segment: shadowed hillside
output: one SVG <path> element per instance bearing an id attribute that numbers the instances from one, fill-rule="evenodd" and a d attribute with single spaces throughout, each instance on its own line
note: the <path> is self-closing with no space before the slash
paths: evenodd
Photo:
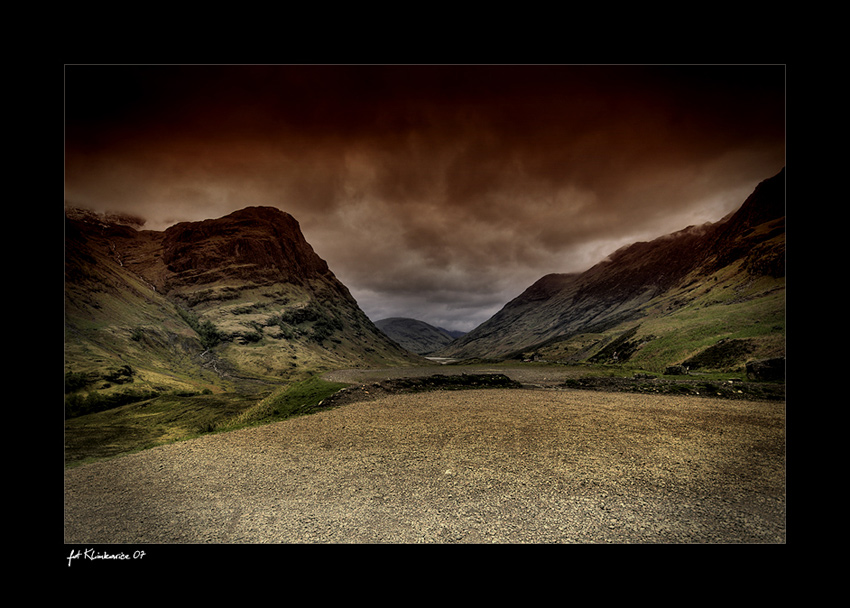
<path id="1" fill-rule="evenodd" d="M 388 339 L 364 314 L 346 288 L 304 239 L 296 219 L 274 208 L 253 207 L 213 220 L 178 224 L 162 232 L 146 231 L 86 211 L 68 209 L 65 216 L 65 369 L 71 392 L 101 393 L 105 398 L 119 392 L 132 400 L 133 395 L 158 394 L 169 391 L 207 391 L 256 390 L 334 367 L 415 364 L 418 359 Z"/>
<path id="2" fill-rule="evenodd" d="M 375 325 L 389 337 L 407 350 L 422 355 L 427 355 L 443 348 L 454 341 L 455 337 L 447 331 L 419 320 L 395 317 L 376 321 Z"/>
<path id="3" fill-rule="evenodd" d="M 714 224 L 692 226 L 649 242 L 639 242 L 622 248 L 582 274 L 544 276 L 485 323 L 437 353 L 442 356 L 460 358 L 530 358 L 564 362 L 625 362 L 659 371 L 670 365 L 690 362 L 713 369 L 742 369 L 748 361 L 785 355 L 785 171 L 761 183 L 736 213 Z M 711 357 L 709 350 L 726 352 L 723 357 Z M 731 342 L 736 348 L 720 347 Z"/>

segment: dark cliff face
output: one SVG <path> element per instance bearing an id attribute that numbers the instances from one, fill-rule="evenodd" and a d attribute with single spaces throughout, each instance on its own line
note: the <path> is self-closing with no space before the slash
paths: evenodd
<path id="1" fill-rule="evenodd" d="M 333 277 L 325 261 L 318 256 L 304 238 L 298 223 L 291 215 L 271 207 L 250 207 L 217 219 L 181 223 L 167 229 L 163 243 L 163 260 L 172 276 L 171 283 L 203 284 L 219 280 L 224 274 L 261 284 L 280 281 L 289 283 L 302 284 L 309 279 Z"/>
<path id="2" fill-rule="evenodd" d="M 729 225 L 745 230 L 785 216 L 786 178 L 784 167 L 777 175 L 760 183 L 730 220 Z"/>
<path id="3" fill-rule="evenodd" d="M 752 274 L 764 274 L 776 277 L 785 276 L 785 244 L 784 239 L 786 190 L 784 168 L 777 176 L 761 182 L 740 208 L 726 222 L 719 224 L 713 238 L 704 245 L 713 255 L 709 269 L 716 270 L 733 262 L 737 259 L 745 259 L 745 264 Z"/>

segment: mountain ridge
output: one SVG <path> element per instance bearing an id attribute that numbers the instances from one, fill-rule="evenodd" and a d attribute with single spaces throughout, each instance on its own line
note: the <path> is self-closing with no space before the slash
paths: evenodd
<path id="1" fill-rule="evenodd" d="M 706 293 L 712 291 L 719 296 L 721 289 L 733 289 L 744 300 L 757 299 L 762 291 L 773 295 L 763 314 L 776 326 L 781 312 L 782 336 L 747 337 L 751 355 L 784 355 L 784 302 L 785 240 L 784 236 L 785 168 L 778 174 L 760 183 L 737 211 L 715 223 L 691 226 L 648 242 L 638 242 L 622 247 L 582 274 L 552 274 L 542 277 L 481 325 L 437 353 L 441 356 L 459 358 L 544 358 L 566 362 L 587 361 L 619 337 L 634 330 L 645 347 L 659 336 L 642 335 L 650 329 L 635 330 L 636 326 L 651 320 L 658 330 L 678 310 L 701 304 L 704 312 L 717 313 Z M 683 359 L 694 346 L 680 346 L 680 352 L 668 352 L 667 359 Z M 743 321 L 735 321 L 743 326 L 735 331 L 719 330 L 718 336 L 746 335 Z M 646 357 L 643 363 L 657 370 L 675 361 L 662 362 Z M 666 328 L 665 340 L 672 344 L 672 329 Z M 632 354 L 634 364 L 643 360 Z M 760 311 L 750 310 L 751 314 L 762 315 Z"/>
<path id="2" fill-rule="evenodd" d="M 419 359 L 388 339 L 365 315 L 347 289 L 306 241 L 295 218 L 274 207 L 249 207 L 216 219 L 176 224 L 163 231 L 139 230 L 139 221 L 121 222 L 113 218 L 65 206 L 65 369 L 67 374 L 91 378 L 86 390 L 113 391 L 127 389 L 102 380 L 118 369 L 133 369 L 132 387 L 138 390 L 197 390 L 226 391 L 241 386 L 266 386 L 339 366 L 415 364 Z"/>
<path id="3" fill-rule="evenodd" d="M 401 317 L 391 317 L 375 321 L 375 325 L 389 337 L 408 351 L 424 356 L 439 350 L 455 340 L 456 336 L 446 330 L 416 319 Z"/>
<path id="4" fill-rule="evenodd" d="M 134 368 L 136 387 L 224 390 L 236 383 L 269 383 L 331 368 L 417 364 L 423 354 L 460 359 L 542 358 L 566 363 L 628 361 L 657 370 L 672 363 L 717 360 L 705 353 L 737 351 L 742 357 L 784 356 L 785 168 L 761 183 L 736 211 L 714 223 L 692 226 L 650 241 L 625 245 L 583 273 L 554 273 L 541 277 L 478 328 L 458 338 L 428 324 L 441 345 L 401 344 L 367 318 L 347 289 L 305 239 L 295 218 L 274 206 L 250 206 L 215 219 L 179 223 L 161 231 L 144 230 L 142 219 L 121 214 L 100 215 L 66 205 L 65 256 L 66 373 L 87 374 L 93 378 L 115 377 L 115 369 Z M 719 342 L 732 340 L 736 348 L 719 348 Z M 725 360 L 726 368 L 743 362 Z M 710 331 L 698 325 L 713 324 Z"/>

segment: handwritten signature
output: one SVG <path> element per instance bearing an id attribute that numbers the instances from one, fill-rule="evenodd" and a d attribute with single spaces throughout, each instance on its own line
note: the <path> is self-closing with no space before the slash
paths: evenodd
<path id="1" fill-rule="evenodd" d="M 113 553 L 100 552 L 90 548 L 82 550 L 72 550 L 68 559 L 68 566 L 70 567 L 73 561 L 79 559 L 84 560 L 113 560 L 120 561 L 141 559 L 145 557 L 145 552 L 140 550 L 135 551 L 131 554 L 122 552 Z"/>

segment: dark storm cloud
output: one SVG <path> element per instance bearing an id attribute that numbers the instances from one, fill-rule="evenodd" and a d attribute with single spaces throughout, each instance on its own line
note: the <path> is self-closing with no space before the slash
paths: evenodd
<path id="1" fill-rule="evenodd" d="M 777 173 L 784 163 L 784 68 L 780 66 L 68 66 L 66 73 L 66 199 L 91 207 L 133 211 L 156 229 L 175 221 L 216 217 L 254 203 L 278 206 L 298 218 L 306 237 L 372 317 L 408 316 L 470 330 L 545 273 L 583 270 L 622 245 L 719 218 L 739 205 L 758 182 Z"/>

